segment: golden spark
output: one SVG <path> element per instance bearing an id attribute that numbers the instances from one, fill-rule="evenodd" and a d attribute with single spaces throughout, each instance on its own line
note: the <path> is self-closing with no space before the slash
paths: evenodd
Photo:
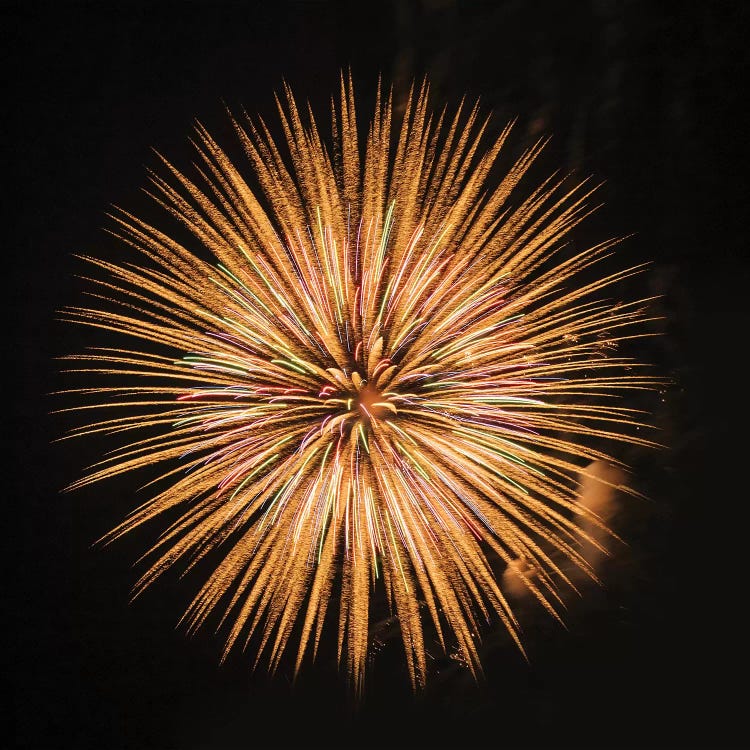
<path id="1" fill-rule="evenodd" d="M 378 587 L 399 622 L 412 686 L 423 686 L 428 672 L 424 629 L 429 622 L 443 648 L 453 647 L 475 675 L 480 668 L 477 646 L 482 623 L 498 617 L 520 648 L 519 624 L 497 580 L 508 564 L 551 615 L 560 619 L 561 587 L 571 585 L 569 564 L 595 576 L 581 549 L 596 541 L 587 530 L 602 522 L 577 500 L 576 479 L 583 464 L 611 458 L 589 444 L 607 440 L 649 444 L 638 432 L 640 414 L 624 405 L 628 390 L 653 388 L 655 382 L 628 358 L 610 351 L 622 340 L 644 335 L 646 300 L 615 304 L 598 294 L 641 269 L 629 268 L 602 276 L 585 273 L 613 251 L 615 239 L 562 258 L 561 243 L 589 212 L 590 185 L 551 177 L 517 200 L 518 186 L 545 144 L 540 141 L 521 155 L 500 179 L 489 178 L 511 126 L 489 145 L 477 105 L 434 116 L 428 108 L 428 85 L 412 91 L 400 126 L 394 127 L 392 97 L 378 92 L 372 121 L 361 149 L 351 80 L 342 79 L 340 101 L 332 104 L 332 140 L 325 143 L 311 113 L 303 119 L 289 88 L 277 103 L 287 152 L 282 153 L 263 121 L 229 115 L 256 178 L 250 184 L 202 125 L 195 126 L 199 165 L 192 180 L 164 158 L 164 177 L 151 172 L 151 196 L 189 231 L 185 242 L 119 208 L 112 215 L 116 235 L 138 254 L 139 261 L 116 264 L 87 256 L 97 270 L 95 306 L 68 307 L 65 319 L 104 331 L 110 343 L 71 357 L 77 370 L 113 380 L 81 390 L 96 400 L 76 408 L 113 408 L 109 418 L 86 424 L 70 434 L 127 436 L 121 447 L 94 466 L 73 488 L 155 465 L 165 465 L 153 495 L 104 538 L 109 542 L 168 512 L 171 521 L 149 553 L 152 562 L 134 589 L 138 594 L 171 565 L 189 570 L 211 552 L 215 565 L 182 618 L 190 631 L 214 615 L 229 630 L 225 651 L 259 633 L 258 652 L 274 670 L 292 642 L 298 670 L 306 654 L 317 652 L 327 614 L 338 621 L 338 655 L 358 692 L 364 686 L 372 592 Z M 126 335 L 128 344 L 111 346 L 114 333 Z"/>

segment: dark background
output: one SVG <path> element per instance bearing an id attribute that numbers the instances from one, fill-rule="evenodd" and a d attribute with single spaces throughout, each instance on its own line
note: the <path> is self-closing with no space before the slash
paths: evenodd
<path id="1" fill-rule="evenodd" d="M 743 746 L 746 679 L 746 436 L 748 287 L 746 133 L 741 111 L 748 83 L 748 14 L 743 3 L 573 2 L 469 2 L 426 0 L 400 3 L 167 3 L 156 10 L 127 3 L 10 4 L 2 11 L 6 138 L 4 257 L 7 302 L 3 366 L 18 375 L 18 384 L 5 387 L 4 450 L 11 462 L 3 493 L 5 530 L 12 563 L 3 576 L 11 585 L 4 601 L 14 632 L 7 646 L 12 747 L 213 749 L 311 747 L 666 748 Z M 364 122 L 378 72 L 394 83 L 397 101 L 413 76 L 429 75 L 436 105 L 478 95 L 496 128 L 519 116 L 509 148 L 516 153 L 540 132 L 553 135 L 543 165 L 601 177 L 604 206 L 580 239 L 635 233 L 621 251 L 635 262 L 651 259 L 645 293 L 660 294 L 661 338 L 643 351 L 672 382 L 653 411 L 667 451 L 631 454 L 638 485 L 652 500 L 623 513 L 619 522 L 631 546 L 604 568 L 605 587 L 571 604 L 567 631 L 526 611 L 528 665 L 500 633 L 488 633 L 482 650 L 486 676 L 479 687 L 450 659 L 437 663 L 426 692 L 413 697 L 406 681 L 398 640 L 383 630 L 364 704 L 355 710 L 331 661 L 310 667 L 293 687 L 285 671 L 271 679 L 239 653 L 219 667 L 220 641 L 206 632 L 189 641 L 175 626 L 191 586 L 158 584 L 136 603 L 127 604 L 143 539 L 127 540 L 103 551 L 90 545 L 135 504 L 136 482 L 126 480 L 67 495 L 61 492 L 98 453 L 95 443 L 52 443 L 69 423 L 49 393 L 66 385 L 52 357 L 80 349 L 83 338 L 55 321 L 55 311 L 80 299 L 76 251 L 112 258 L 117 251 L 101 229 L 111 202 L 144 212 L 145 166 L 156 166 L 152 146 L 182 165 L 192 158 L 187 141 L 196 116 L 224 143 L 232 141 L 222 103 L 273 118 L 273 97 L 284 78 L 322 114 L 345 66 L 352 68 Z"/>

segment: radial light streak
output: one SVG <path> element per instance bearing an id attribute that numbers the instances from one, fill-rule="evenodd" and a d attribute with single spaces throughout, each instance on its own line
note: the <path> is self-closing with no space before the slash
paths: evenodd
<path id="1" fill-rule="evenodd" d="M 138 594 L 173 564 L 189 570 L 210 553 L 215 565 L 182 618 L 191 631 L 211 619 L 229 630 L 225 652 L 259 634 L 257 657 L 266 656 L 273 670 L 293 643 L 298 670 L 306 654 L 317 652 L 327 619 L 338 619 L 338 653 L 358 691 L 364 683 L 372 592 L 380 587 L 400 624 L 411 682 L 422 687 L 428 674 L 424 627 L 428 622 L 444 648 L 454 647 L 475 675 L 480 668 L 477 646 L 482 623 L 497 618 L 521 647 L 518 622 L 497 581 L 507 564 L 523 559 L 516 573 L 552 616 L 560 618 L 561 588 L 572 586 L 561 560 L 595 576 L 581 549 L 597 542 L 587 530 L 603 526 L 576 498 L 576 478 L 583 465 L 608 458 L 595 446 L 606 440 L 650 444 L 637 431 L 641 415 L 626 406 L 627 391 L 653 388 L 654 380 L 631 361 L 610 351 L 620 340 L 645 334 L 646 300 L 618 305 L 599 294 L 641 269 L 630 268 L 598 278 L 587 271 L 614 251 L 615 239 L 569 256 L 559 251 L 568 234 L 588 213 L 589 186 L 553 177 L 517 200 L 518 186 L 545 144 L 529 147 L 499 180 L 488 178 L 511 128 L 487 146 L 477 107 L 431 116 L 426 85 L 411 95 L 400 127 L 393 126 L 392 97 L 379 94 L 366 140 L 360 144 L 351 81 L 342 80 L 330 144 L 325 144 L 311 115 L 305 125 L 290 90 L 278 105 L 288 156 L 284 156 L 263 122 L 231 118 L 256 178 L 250 183 L 203 127 L 197 125 L 195 143 L 201 162 L 194 180 L 163 159 L 166 177 L 151 173 L 152 197 L 193 236 L 187 243 L 121 209 L 113 213 L 114 233 L 142 258 L 121 265 L 86 257 L 100 272 L 95 284 L 104 303 L 66 309 L 66 319 L 130 340 L 129 345 L 93 348 L 71 358 L 79 369 L 113 381 L 81 390 L 96 401 L 77 408 L 115 408 L 117 415 L 81 426 L 72 435 L 149 433 L 124 444 L 72 486 L 80 487 L 127 472 L 164 464 L 154 495 L 104 538 L 109 542 L 174 509 L 179 514 L 150 551 L 151 564 L 135 586 Z"/>

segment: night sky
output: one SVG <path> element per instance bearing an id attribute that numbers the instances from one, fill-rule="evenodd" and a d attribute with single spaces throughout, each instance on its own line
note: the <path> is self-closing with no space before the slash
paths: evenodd
<path id="1" fill-rule="evenodd" d="M 748 14 L 743 3 L 559 2 L 461 2 L 453 0 L 360 3 L 185 2 L 147 7 L 129 3 L 64 3 L 51 12 L 34 3 L 9 3 L 1 13 L 7 157 L 3 262 L 7 301 L 4 358 L 18 382 L 6 387 L 4 520 L 11 554 L 5 608 L 14 626 L 7 640 L 12 747 L 157 749 L 474 747 L 479 748 L 729 748 L 745 746 L 746 639 L 747 371 L 749 257 L 746 129 L 740 116 L 748 85 Z M 522 612 L 529 664 L 501 632 L 487 632 L 481 652 L 486 674 L 478 686 L 454 660 L 443 659 L 423 694 L 411 694 L 398 637 L 383 625 L 364 703 L 355 708 L 332 658 L 308 667 L 294 686 L 284 667 L 273 679 L 239 652 L 219 666 L 222 642 L 207 631 L 189 640 L 175 625 L 196 583 L 169 578 L 129 605 L 129 590 L 139 574 L 133 563 L 148 542 L 137 534 L 104 550 L 91 544 L 145 498 L 135 477 L 63 494 L 103 447 L 95 441 L 55 442 L 75 420 L 52 412 L 67 405 L 51 392 L 70 386 L 54 357 L 81 350 L 86 334 L 56 321 L 59 308 L 80 302 L 85 269 L 74 253 L 115 259 L 122 250 L 103 230 L 111 203 L 159 220 L 142 191 L 157 150 L 181 166 L 192 160 L 189 138 L 196 118 L 237 154 L 224 107 L 262 114 L 275 129 L 273 94 L 286 82 L 324 118 L 341 69 L 350 67 L 364 115 L 380 72 L 400 98 L 412 79 L 429 75 L 435 107 L 478 97 L 496 129 L 518 117 L 508 148 L 514 155 L 544 132 L 552 136 L 541 167 L 597 177 L 604 206 L 575 238 L 580 243 L 633 234 L 621 248 L 628 262 L 652 261 L 636 292 L 658 296 L 659 337 L 643 344 L 641 355 L 672 381 L 651 410 L 666 450 L 626 453 L 638 487 L 651 499 L 630 505 L 618 516 L 617 529 L 630 544 L 603 567 L 604 586 L 570 603 L 566 630 L 529 607 Z"/>

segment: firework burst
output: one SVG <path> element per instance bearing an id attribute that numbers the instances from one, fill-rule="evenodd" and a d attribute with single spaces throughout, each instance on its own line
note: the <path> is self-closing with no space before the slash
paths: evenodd
<path id="1" fill-rule="evenodd" d="M 411 683 L 423 686 L 427 670 L 424 628 L 429 622 L 443 648 L 455 647 L 474 673 L 480 668 L 476 644 L 482 623 L 498 617 L 520 648 L 518 621 L 496 580 L 505 565 L 523 559 L 522 582 L 555 618 L 571 565 L 595 576 L 580 551 L 594 517 L 576 501 L 576 478 L 584 463 L 608 457 L 590 445 L 605 439 L 647 443 L 635 434 L 640 416 L 616 397 L 655 384 L 628 360 L 605 350 L 617 341 L 643 334 L 644 301 L 624 305 L 600 299 L 599 292 L 639 270 L 629 269 L 600 278 L 587 272 L 617 244 L 614 240 L 558 260 L 561 243 L 587 212 L 588 187 L 552 177 L 518 200 L 516 187 L 543 147 L 540 141 L 491 184 L 488 177 L 510 129 L 484 148 L 486 126 L 475 107 L 432 116 L 425 85 L 410 97 L 400 126 L 392 127 L 392 97 L 378 95 L 365 143 L 360 144 L 351 81 L 342 80 L 340 101 L 332 105 L 333 135 L 327 146 L 310 113 L 304 121 L 288 88 L 279 109 L 287 154 L 277 146 L 264 123 L 245 117 L 231 120 L 256 176 L 251 184 L 201 125 L 196 126 L 197 176 L 191 179 L 164 159 L 163 176 L 151 173 L 152 197 L 190 232 L 185 243 L 119 208 L 113 215 L 115 234 L 139 254 L 141 262 L 118 265 L 86 257 L 98 270 L 94 306 L 68 308 L 65 318 L 133 343 L 95 348 L 73 358 L 76 368 L 111 380 L 83 390 L 96 400 L 84 408 L 115 407 L 114 416 L 75 429 L 72 435 L 124 434 L 123 445 L 72 486 L 78 487 L 154 465 L 164 465 L 152 497 L 105 537 L 109 542 L 165 514 L 171 521 L 149 553 L 150 565 L 135 587 L 139 593 L 173 564 L 188 570 L 207 557 L 216 562 L 182 619 L 191 630 L 213 617 L 227 629 L 226 653 L 255 634 L 273 670 L 288 647 L 296 649 L 296 667 L 317 651 L 326 620 L 338 620 L 338 655 L 359 691 L 365 676 L 372 591 L 379 587 L 400 624 Z"/>

